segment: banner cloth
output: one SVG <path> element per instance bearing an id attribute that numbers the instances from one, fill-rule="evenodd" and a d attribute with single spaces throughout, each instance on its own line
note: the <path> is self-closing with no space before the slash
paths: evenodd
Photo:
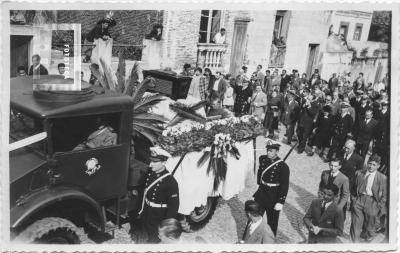
<path id="1" fill-rule="evenodd" d="M 179 197 L 180 203 L 178 212 L 185 215 L 189 215 L 193 211 L 195 207 L 206 205 L 208 196 L 220 196 L 224 199 L 227 200 L 239 193 L 245 188 L 245 182 L 248 171 L 253 170 L 254 160 L 253 141 L 251 140 L 247 142 L 235 143 L 241 155 L 239 160 L 228 154 L 227 165 L 227 172 L 225 181 L 220 183 L 219 189 L 215 192 L 213 192 L 213 188 L 214 176 L 211 171 L 207 176 L 208 159 L 201 167 L 196 166 L 203 153 L 204 152 L 191 152 L 187 154 L 177 169 L 174 175 L 179 187 Z M 171 173 L 179 161 L 181 157 L 173 157 L 167 160 L 166 167 Z"/>

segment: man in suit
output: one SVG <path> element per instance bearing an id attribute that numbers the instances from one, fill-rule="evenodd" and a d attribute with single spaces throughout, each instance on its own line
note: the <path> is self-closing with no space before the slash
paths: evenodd
<path id="1" fill-rule="evenodd" d="M 339 191 L 337 195 L 337 206 L 343 210 L 343 215 L 345 220 L 347 208 L 347 203 L 349 200 L 350 195 L 349 188 L 349 179 L 345 175 L 341 173 L 339 169 L 341 169 L 342 161 L 338 158 L 331 161 L 329 165 L 331 170 L 324 170 L 321 175 L 321 180 L 319 186 L 319 195 L 320 197 L 326 185 L 334 183 L 338 187 Z"/>
<path id="2" fill-rule="evenodd" d="M 378 121 L 372 118 L 373 114 L 372 110 L 368 109 L 365 114 L 365 120 L 359 122 L 358 135 L 356 142 L 356 152 L 360 154 L 363 158 L 364 159 L 367 153 L 369 145 L 372 139 L 375 139 L 376 135 L 376 130 L 378 123 Z"/>
<path id="3" fill-rule="evenodd" d="M 219 71 L 217 71 L 215 75 L 215 79 L 214 83 L 210 88 L 209 92 L 211 101 L 216 101 L 220 104 L 222 102 L 226 88 L 227 84 L 221 72 Z"/>
<path id="4" fill-rule="evenodd" d="M 355 175 L 356 171 L 364 169 L 363 168 L 363 161 L 362 157 L 358 155 L 355 151 L 355 146 L 356 144 L 354 140 L 351 139 L 347 140 L 344 146 L 344 154 L 341 167 L 340 170 L 349 180 L 349 185 L 351 197 L 356 195 L 356 192 L 354 190 L 355 179 Z"/>
<path id="5" fill-rule="evenodd" d="M 389 161 L 390 139 L 390 117 L 389 106 L 388 101 L 382 101 L 381 104 L 382 108 L 379 114 L 378 119 L 379 117 L 379 122 L 377 128 L 377 136 L 375 148 L 375 152 L 382 157 L 382 164 L 386 166 L 389 166 Z"/>
<path id="6" fill-rule="evenodd" d="M 288 87 L 288 85 L 290 81 L 290 77 L 291 76 L 287 75 L 286 70 L 282 70 L 282 72 L 280 84 L 280 92 L 283 93 L 284 93 L 284 92 Z"/>
<path id="7" fill-rule="evenodd" d="M 257 183 L 259 187 L 253 196 L 255 201 L 262 207 L 262 213 L 266 212 L 267 216 L 267 220 L 275 236 L 276 236 L 280 211 L 281 211 L 285 202 L 289 186 L 289 177 L 290 173 L 288 165 L 278 157 L 278 153 L 280 145 L 269 140 L 266 147 L 267 149 L 267 155 L 263 155 L 259 157 L 259 169 L 257 175 Z"/>
<path id="8" fill-rule="evenodd" d="M 271 80 L 270 70 L 266 70 L 266 72 L 264 80 L 264 85 L 263 89 L 266 94 L 269 95 L 271 94 L 273 89 L 272 84 L 272 78 Z"/>
<path id="9" fill-rule="evenodd" d="M 352 118 L 349 113 L 348 109 L 351 105 L 342 102 L 341 107 L 341 114 L 336 116 L 334 127 L 332 142 L 332 144 L 327 156 L 326 162 L 329 162 L 332 158 L 335 153 L 336 157 L 340 157 L 343 153 L 342 154 L 342 149 L 351 130 L 353 122 Z"/>
<path id="10" fill-rule="evenodd" d="M 328 83 L 328 87 L 331 92 L 334 92 L 337 87 L 338 87 L 339 83 L 339 81 L 337 77 L 336 78 L 336 73 L 333 73 L 331 78 L 329 79 Z"/>
<path id="11" fill-rule="evenodd" d="M 272 244 L 276 241 L 273 233 L 270 227 L 266 221 L 263 217 L 262 211 L 259 204 L 253 200 L 249 200 L 245 202 L 245 210 L 248 220 L 242 239 L 240 243 L 247 244 Z"/>
<path id="12" fill-rule="evenodd" d="M 34 75 L 32 76 L 48 75 L 48 70 L 40 63 L 41 57 L 37 54 L 36 54 L 32 56 L 32 64 L 29 69 L 28 75 L 30 76 Z"/>
<path id="13" fill-rule="evenodd" d="M 332 115 L 334 115 L 334 116 L 338 114 L 340 110 L 341 102 L 340 98 L 339 97 L 339 93 L 336 91 L 335 91 L 331 94 L 333 94 L 332 103 L 331 102 L 332 111 Z"/>
<path id="14" fill-rule="evenodd" d="M 337 196 L 339 189 L 335 184 L 329 184 L 324 186 L 323 193 L 323 198 L 318 198 L 312 201 L 311 205 L 308 209 L 306 214 L 303 219 L 305 225 L 309 231 L 308 243 L 337 243 L 337 236 L 341 236 L 343 232 L 344 222 L 343 214 L 342 209 L 338 207 L 335 198 Z"/>
<path id="15" fill-rule="evenodd" d="M 261 87 L 264 87 L 264 81 L 265 75 L 262 71 L 262 65 L 258 65 L 257 68 L 256 72 L 256 76 L 255 76 L 257 81 L 261 84 Z"/>
<path id="16" fill-rule="evenodd" d="M 288 103 L 286 109 L 285 108 L 284 122 L 287 128 L 286 132 L 287 140 L 287 144 L 291 145 L 292 138 L 294 133 L 295 126 L 298 119 L 299 115 L 300 108 L 298 103 L 295 99 L 296 93 L 295 95 L 295 91 L 288 91 L 287 95 L 288 101 Z"/>
<path id="17" fill-rule="evenodd" d="M 300 117 L 298 125 L 296 130 L 297 134 L 297 136 L 299 139 L 298 153 L 300 154 L 304 152 L 306 145 L 308 139 L 312 133 L 314 122 L 315 117 L 318 115 L 319 110 L 319 106 L 317 100 L 316 100 L 314 95 L 310 94 L 306 88 L 305 91 L 305 101 L 303 105 L 301 107 Z"/>
<path id="18" fill-rule="evenodd" d="M 386 177 L 381 173 L 377 171 L 381 162 L 381 158 L 375 154 L 369 158 L 366 170 L 361 170 L 356 172 L 356 182 L 355 180 L 356 195 L 353 200 L 352 217 L 350 232 L 353 242 L 359 242 L 362 235 L 366 241 L 373 241 L 375 234 L 375 227 L 378 215 L 381 215 L 386 212 Z"/>

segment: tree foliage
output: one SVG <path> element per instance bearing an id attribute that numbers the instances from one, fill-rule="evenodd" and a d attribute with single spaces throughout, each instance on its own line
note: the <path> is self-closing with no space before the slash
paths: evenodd
<path id="1" fill-rule="evenodd" d="M 392 15 L 391 11 L 374 11 L 373 14 L 370 30 L 368 40 L 371 41 L 383 42 L 390 43 L 391 35 L 391 25 Z"/>

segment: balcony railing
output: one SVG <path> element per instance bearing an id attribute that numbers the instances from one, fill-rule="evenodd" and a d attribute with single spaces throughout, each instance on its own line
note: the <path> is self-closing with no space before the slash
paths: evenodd
<path id="1" fill-rule="evenodd" d="M 286 45 L 280 46 L 271 45 L 270 58 L 269 65 L 270 69 L 272 67 L 276 67 L 280 68 L 283 67 L 285 58 L 286 50 Z"/>
<path id="2" fill-rule="evenodd" d="M 198 49 L 197 54 L 197 66 L 198 66 L 202 68 L 209 68 L 213 71 L 218 70 L 223 67 L 223 58 L 226 52 L 228 45 L 226 44 L 222 44 L 202 43 L 198 43 L 197 45 Z"/>

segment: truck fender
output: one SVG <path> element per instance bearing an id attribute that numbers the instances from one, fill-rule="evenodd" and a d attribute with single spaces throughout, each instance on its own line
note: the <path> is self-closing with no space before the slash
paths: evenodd
<path id="1" fill-rule="evenodd" d="M 105 229 L 105 225 L 106 221 L 100 206 L 94 199 L 87 194 L 77 189 L 69 187 L 61 186 L 55 187 L 42 189 L 32 194 L 21 200 L 19 204 L 15 206 L 11 209 L 10 220 L 10 225 L 11 229 L 15 229 L 24 224 L 33 215 L 37 214 L 37 212 L 58 202 L 68 200 L 76 200 L 88 204 L 90 208 L 94 211 L 97 216 L 95 220 L 100 226 L 103 233 Z"/>

